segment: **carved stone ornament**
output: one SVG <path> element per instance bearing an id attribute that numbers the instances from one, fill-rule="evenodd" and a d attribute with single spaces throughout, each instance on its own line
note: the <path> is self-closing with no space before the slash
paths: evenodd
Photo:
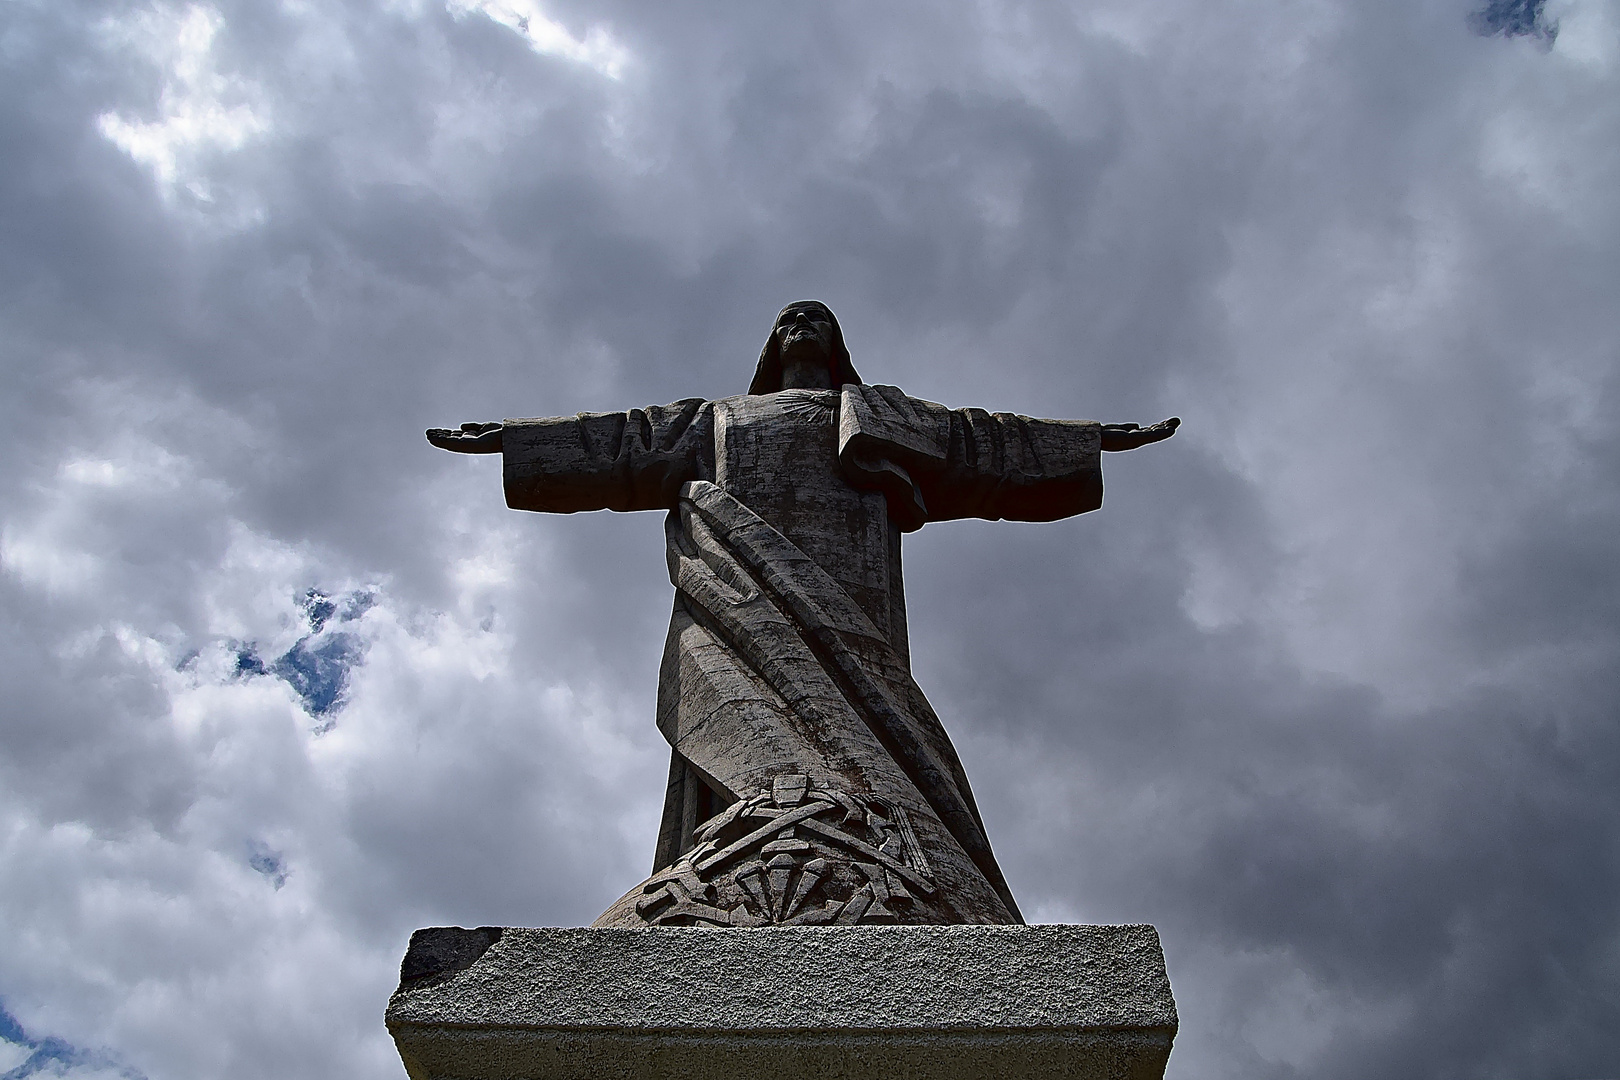
<path id="1" fill-rule="evenodd" d="M 644 884 L 634 910 L 649 925 L 734 926 L 896 923 L 905 921 L 916 897 L 929 897 L 935 892 L 927 861 L 905 810 L 868 797 L 812 787 L 804 773 L 776 777 L 770 791 L 733 804 L 696 830 L 696 846 Z"/>

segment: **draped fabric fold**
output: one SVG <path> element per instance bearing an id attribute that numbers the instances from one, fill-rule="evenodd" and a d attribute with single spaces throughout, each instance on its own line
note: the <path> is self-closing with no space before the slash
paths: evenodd
<path id="1" fill-rule="evenodd" d="M 669 520 L 671 576 L 688 611 L 715 637 L 738 655 L 788 709 L 786 716 L 771 717 L 795 730 L 780 739 L 805 739 L 809 746 L 794 746 L 793 768 L 817 779 L 827 747 L 827 733 L 847 730 L 854 718 L 874 737 L 884 753 L 861 755 L 859 778 L 871 789 L 903 798 L 919 797 L 1016 919 L 1017 908 L 988 843 L 964 770 L 946 732 L 902 660 L 871 622 L 826 573 L 770 525 L 714 484 L 700 481 L 683 485 L 680 504 Z M 712 778 L 737 776 L 726 747 L 716 754 L 709 739 L 683 738 L 683 732 L 663 728 L 675 751 Z M 827 782 L 850 781 L 848 753 L 826 775 Z M 672 714 L 680 699 L 669 698 Z M 936 862 L 955 855 L 934 854 Z"/>

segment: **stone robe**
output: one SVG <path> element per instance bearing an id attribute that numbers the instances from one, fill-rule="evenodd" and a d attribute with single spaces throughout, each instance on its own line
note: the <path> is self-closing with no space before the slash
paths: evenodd
<path id="1" fill-rule="evenodd" d="M 966 776 L 942 725 L 910 674 L 900 537 L 930 521 L 970 517 L 1044 522 L 1096 509 L 1102 502 L 1099 425 L 946 408 L 880 385 L 848 384 L 840 390 L 791 390 L 612 413 L 504 422 L 504 490 L 509 507 L 543 512 L 667 509 L 667 557 L 676 597 L 658 688 L 657 723 L 674 750 L 653 875 L 611 907 L 596 925 L 740 925 L 867 922 L 1012 923 L 1022 921 L 990 848 Z"/>

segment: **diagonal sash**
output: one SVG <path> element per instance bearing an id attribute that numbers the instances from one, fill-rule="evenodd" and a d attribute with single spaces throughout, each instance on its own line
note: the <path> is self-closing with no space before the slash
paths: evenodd
<path id="1" fill-rule="evenodd" d="M 710 534 L 775 606 L 788 617 L 845 700 L 924 797 L 1015 918 L 1022 920 L 987 840 L 964 770 L 941 724 L 901 658 L 842 587 L 798 547 L 733 496 L 706 480 L 683 484 L 676 514 L 697 516 Z M 704 604 L 700 596 L 689 596 L 723 629 L 728 629 L 727 604 Z M 685 594 L 676 551 L 671 548 L 673 579 Z M 683 521 L 683 532 L 691 537 L 693 522 Z M 728 582 L 731 590 L 746 583 Z"/>

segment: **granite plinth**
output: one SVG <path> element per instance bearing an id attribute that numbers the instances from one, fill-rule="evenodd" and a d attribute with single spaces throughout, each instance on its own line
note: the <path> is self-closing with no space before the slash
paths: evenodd
<path id="1" fill-rule="evenodd" d="M 386 1018 L 411 1080 L 568 1080 L 611 1077 L 720 1080 L 810 1076 L 894 1080 L 1001 1077 L 1142 1080 L 1161 1078 L 1178 1024 L 1158 936 L 1152 926 L 901 926 L 850 927 L 477 929 L 442 928 L 416 931 Z"/>

